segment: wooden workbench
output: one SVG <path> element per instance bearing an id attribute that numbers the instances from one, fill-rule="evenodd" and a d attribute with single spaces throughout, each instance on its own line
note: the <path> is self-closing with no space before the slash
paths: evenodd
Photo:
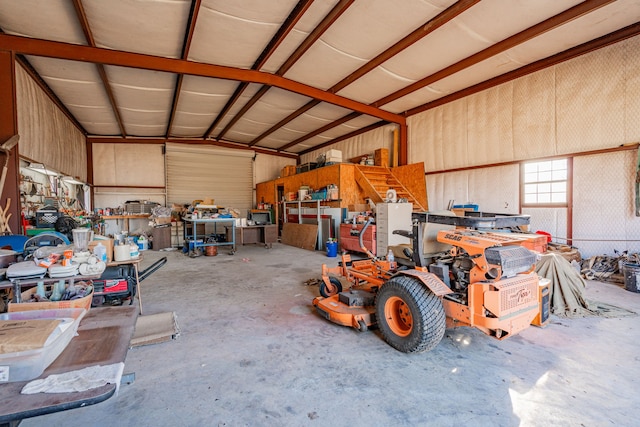
<path id="1" fill-rule="evenodd" d="M 116 307 L 94 308 L 87 313 L 80 323 L 77 336 L 73 338 L 67 347 L 60 355 L 44 372 L 40 378 L 44 378 L 52 374 L 58 374 L 97 365 L 108 365 L 125 361 L 126 356 L 135 327 L 137 311 L 133 305 Z M 29 381 L 0 384 L 0 424 L 9 423 L 16 425 L 19 420 L 94 404 L 107 400 L 115 393 L 116 384 L 109 384 L 82 392 L 60 393 L 41 393 L 23 396 L 20 391 Z"/>

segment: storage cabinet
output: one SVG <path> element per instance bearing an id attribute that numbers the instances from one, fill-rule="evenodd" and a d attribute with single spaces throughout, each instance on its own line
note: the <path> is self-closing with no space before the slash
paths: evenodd
<path id="1" fill-rule="evenodd" d="M 345 251 L 363 252 L 359 242 L 359 235 L 365 224 L 343 224 L 340 225 L 340 248 Z M 377 229 L 376 225 L 370 224 L 365 231 L 363 237 L 363 245 L 375 256 L 377 252 L 376 241 L 376 233 Z"/>
<path id="2" fill-rule="evenodd" d="M 380 256 L 385 256 L 388 251 L 388 246 L 392 246 L 402 244 L 411 244 L 410 239 L 393 233 L 394 230 L 401 230 L 412 231 L 412 223 L 411 218 L 413 206 L 411 203 L 378 203 L 376 206 L 376 217 L 377 235 L 376 240 L 377 246 Z"/>

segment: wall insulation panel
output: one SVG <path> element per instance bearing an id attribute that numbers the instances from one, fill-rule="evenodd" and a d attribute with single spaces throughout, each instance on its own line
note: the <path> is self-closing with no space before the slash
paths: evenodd
<path id="1" fill-rule="evenodd" d="M 559 153 L 570 153 L 593 150 L 605 147 L 611 147 L 624 143 L 625 55 L 626 51 L 624 43 L 618 43 L 590 54 L 556 65 L 556 110 L 557 136 Z"/>
<path id="2" fill-rule="evenodd" d="M 614 250 L 640 252 L 640 218 L 635 217 L 634 185 L 637 150 L 629 150 L 605 154 L 576 157 L 573 162 L 574 172 L 574 194 L 573 245 L 579 248 L 583 258 L 601 254 L 614 255 Z"/>
<path id="3" fill-rule="evenodd" d="M 85 141 L 85 137 L 44 92 L 19 64 L 16 64 L 16 100 L 18 113 L 19 153 L 32 161 L 43 163 L 46 167 L 54 170 L 62 174 L 77 177 L 83 181 L 87 181 L 87 161 Z"/>
<path id="4" fill-rule="evenodd" d="M 195 200 L 214 199 L 214 203 L 220 207 L 240 209 L 243 214 L 253 206 L 253 160 L 254 152 L 247 150 L 231 150 L 209 147 L 193 146 L 185 144 L 166 143 L 166 172 L 167 205 L 174 203 L 181 204 L 191 203 Z"/>
<path id="5" fill-rule="evenodd" d="M 532 216 L 529 228 L 532 232 L 540 231 L 544 231 L 551 234 L 555 243 L 565 244 L 567 239 L 567 208 L 523 208 L 522 213 Z"/>
<path id="6" fill-rule="evenodd" d="M 481 211 L 501 213 L 519 213 L 519 169 L 517 165 L 509 165 L 496 167 L 429 175 L 427 177 L 427 193 L 430 211 L 446 210 L 451 199 L 456 205 L 469 204 L 478 204 Z"/>
<path id="7" fill-rule="evenodd" d="M 557 147 L 555 123 L 555 68 L 552 67 L 533 74 L 528 75 L 513 81 L 513 130 L 514 158 L 523 159 L 539 158 L 557 153 Z"/>
<path id="8" fill-rule="evenodd" d="M 318 156 L 327 152 L 328 150 L 335 149 L 342 151 L 342 156 L 343 162 L 348 162 L 348 159 L 359 156 L 369 154 L 373 154 L 376 149 L 381 148 L 388 148 L 391 157 L 393 142 L 393 131 L 396 125 L 387 125 L 356 136 L 318 150 L 315 150 L 301 156 L 300 159 L 301 164 L 312 162 L 316 162 Z"/>
<path id="9" fill-rule="evenodd" d="M 512 137 L 513 133 L 512 125 L 513 109 L 513 83 L 509 82 L 504 84 L 481 92 L 468 97 L 467 109 L 468 128 L 467 145 L 469 159 L 475 164 L 484 164 L 510 161 L 514 158 Z"/>
<path id="10" fill-rule="evenodd" d="M 255 160 L 255 182 L 258 183 L 273 180 L 279 177 L 282 169 L 288 165 L 296 165 L 296 160 L 294 159 L 258 153 Z"/>
<path id="11" fill-rule="evenodd" d="M 163 205 L 166 203 L 164 185 L 165 168 L 163 150 L 163 145 L 139 144 L 120 144 L 94 143 L 92 147 L 94 190 L 94 206 L 99 208 L 123 206 L 126 201 L 135 200 L 144 200 L 159 203 Z M 160 187 L 158 188 L 144 188 L 146 187 Z"/>

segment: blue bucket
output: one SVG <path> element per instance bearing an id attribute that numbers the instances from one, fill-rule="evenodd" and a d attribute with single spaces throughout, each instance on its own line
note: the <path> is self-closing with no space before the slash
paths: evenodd
<path id="1" fill-rule="evenodd" d="M 326 243 L 327 257 L 336 257 L 337 255 L 338 244 L 337 242 L 327 241 Z"/>

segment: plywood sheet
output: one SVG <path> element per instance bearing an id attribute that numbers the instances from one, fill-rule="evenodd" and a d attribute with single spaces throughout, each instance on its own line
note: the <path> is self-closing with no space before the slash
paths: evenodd
<path id="1" fill-rule="evenodd" d="M 318 226 L 317 224 L 308 224 L 284 223 L 282 231 L 281 242 L 284 244 L 308 250 L 315 250 L 317 238 Z"/>
<path id="2" fill-rule="evenodd" d="M 413 195 L 423 206 L 428 211 L 428 205 L 426 184 L 424 170 L 424 163 L 420 162 L 395 168 L 392 168 L 392 172 L 405 188 L 407 188 Z"/>

